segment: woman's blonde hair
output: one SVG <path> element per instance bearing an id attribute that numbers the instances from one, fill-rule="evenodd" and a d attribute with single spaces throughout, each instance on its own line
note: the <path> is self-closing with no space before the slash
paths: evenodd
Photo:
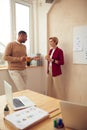
<path id="1" fill-rule="evenodd" d="M 58 42 L 58 38 L 56 37 L 50 37 L 49 40 L 52 39 L 56 44 L 57 46 Z"/>

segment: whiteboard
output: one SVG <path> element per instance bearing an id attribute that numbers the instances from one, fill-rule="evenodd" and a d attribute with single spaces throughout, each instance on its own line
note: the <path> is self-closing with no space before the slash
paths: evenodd
<path id="1" fill-rule="evenodd" d="M 73 32 L 73 63 L 78 64 L 87 64 L 87 26 L 76 26 L 78 27 L 74 27 Z"/>

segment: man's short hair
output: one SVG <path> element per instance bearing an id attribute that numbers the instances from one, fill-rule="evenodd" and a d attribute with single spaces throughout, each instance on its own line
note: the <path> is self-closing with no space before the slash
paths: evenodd
<path id="1" fill-rule="evenodd" d="M 26 32 L 21 30 L 21 31 L 18 32 L 18 35 L 22 34 L 26 35 L 27 33 Z"/>

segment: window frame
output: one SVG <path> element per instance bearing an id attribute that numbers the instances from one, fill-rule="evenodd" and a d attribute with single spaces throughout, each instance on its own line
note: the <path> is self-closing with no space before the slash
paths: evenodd
<path id="1" fill-rule="evenodd" d="M 29 33 L 30 43 L 30 51 L 29 49 L 30 53 L 31 54 L 34 47 L 33 42 L 33 33 L 34 35 L 33 26 L 33 9 L 32 2 L 31 1 L 19 0 L 10 0 L 11 6 L 11 32 L 12 32 L 11 36 L 11 40 L 15 40 L 16 38 L 16 14 L 14 13 L 16 13 L 15 9 L 15 5 L 16 3 L 24 5 L 29 7 L 30 9 L 30 14 L 29 12 L 30 20 L 30 22 L 29 20 L 30 24 L 30 29 Z M 14 30 L 14 31 L 13 32 L 13 30 Z"/>
<path id="2" fill-rule="evenodd" d="M 16 3 L 24 5 L 28 7 L 29 7 L 29 18 L 30 22 L 29 20 L 30 23 L 29 28 L 29 32 L 30 44 L 30 48 L 29 53 L 30 55 L 34 53 L 34 30 L 33 15 L 33 4 L 32 0 L 28 1 L 29 0 L 9 0 L 10 8 L 10 25 L 11 23 L 10 27 L 11 25 L 10 32 L 10 40 L 12 41 L 16 40 L 16 35 L 17 37 L 16 32 L 16 8 L 15 7 Z M 5 64 L 0 64 L 0 67 L 8 66 L 7 65 L 5 61 Z"/>

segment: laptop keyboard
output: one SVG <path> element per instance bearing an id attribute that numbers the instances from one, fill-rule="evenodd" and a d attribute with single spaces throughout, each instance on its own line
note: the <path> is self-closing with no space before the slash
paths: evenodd
<path id="1" fill-rule="evenodd" d="M 25 105 L 18 99 L 13 99 L 13 103 L 15 107 L 20 107 Z"/>

